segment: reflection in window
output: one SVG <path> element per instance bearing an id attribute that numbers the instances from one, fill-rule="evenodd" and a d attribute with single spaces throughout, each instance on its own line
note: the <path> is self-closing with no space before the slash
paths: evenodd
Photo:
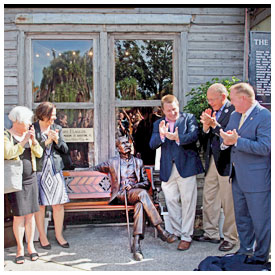
<path id="1" fill-rule="evenodd" d="M 32 40 L 33 80 L 32 80 L 33 102 L 41 102 L 45 101 L 56 102 L 88 102 L 93 100 L 93 40 Z"/>
<path id="2" fill-rule="evenodd" d="M 153 127 L 153 123 L 162 116 L 161 107 L 135 107 L 133 108 L 116 108 L 116 119 L 117 117 L 116 126 L 116 136 L 127 135 L 129 139 L 132 144 L 132 154 L 142 159 L 145 165 L 154 165 L 155 161 L 155 150 L 151 150 L 149 146 L 149 142 L 152 134 Z"/>
<path id="3" fill-rule="evenodd" d="M 58 109 L 57 112 L 57 119 L 55 123 L 59 124 L 63 129 L 64 138 L 69 148 L 70 154 L 73 164 L 75 168 L 82 168 L 91 166 L 95 165 L 94 154 L 94 132 L 93 125 L 94 117 L 93 110 L 85 110 L 87 109 L 79 110 L 62 110 Z"/>
<path id="4" fill-rule="evenodd" d="M 173 41 L 147 40 L 115 40 L 115 70 L 116 92 L 116 98 L 124 100 L 160 99 L 164 94 L 172 94 L 173 86 L 172 67 Z"/>

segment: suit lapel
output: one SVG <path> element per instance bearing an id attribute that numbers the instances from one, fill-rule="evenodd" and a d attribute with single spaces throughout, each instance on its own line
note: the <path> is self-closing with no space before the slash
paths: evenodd
<path id="1" fill-rule="evenodd" d="M 259 105 L 260 104 L 257 104 L 250 114 L 246 119 L 243 124 L 239 130 L 239 132 L 241 132 L 251 124 L 249 123 L 252 123 L 255 117 L 256 117 L 260 110 Z M 241 115 L 240 116 L 241 118 Z"/>
<path id="2" fill-rule="evenodd" d="M 227 116 L 229 112 L 230 103 L 228 102 L 227 102 L 223 110 L 222 111 L 222 112 L 218 120 L 218 123 L 222 124 L 221 123 Z"/>
<path id="3" fill-rule="evenodd" d="M 174 130 L 175 132 L 175 128 L 178 127 L 178 126 L 182 120 L 183 116 L 182 112 L 181 114 L 180 112 L 179 117 L 176 121 L 174 126 Z"/>

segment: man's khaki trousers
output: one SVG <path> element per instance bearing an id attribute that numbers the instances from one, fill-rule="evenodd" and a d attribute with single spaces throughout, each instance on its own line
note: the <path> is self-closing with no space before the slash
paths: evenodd
<path id="1" fill-rule="evenodd" d="M 229 176 L 219 176 L 214 160 L 212 155 L 210 161 L 209 169 L 205 178 L 203 193 L 203 228 L 205 232 L 203 235 L 212 239 L 220 239 L 219 232 L 219 219 L 220 215 L 221 207 L 223 208 L 225 218 L 224 219 L 223 230 L 224 240 L 234 244 L 238 241 L 238 237 L 237 232 L 235 221 L 234 209 L 232 193 L 232 186 L 229 182 Z"/>
<path id="2" fill-rule="evenodd" d="M 162 189 L 164 193 L 167 207 L 172 228 L 174 229 L 174 232 L 170 232 L 181 238 L 183 240 L 188 242 L 192 241 L 191 235 L 193 234 L 195 215 L 196 210 L 197 192 L 197 186 L 196 175 L 190 177 L 184 178 L 181 177 L 178 172 L 175 164 L 173 164 L 172 172 L 168 181 L 166 182 L 162 182 Z"/>

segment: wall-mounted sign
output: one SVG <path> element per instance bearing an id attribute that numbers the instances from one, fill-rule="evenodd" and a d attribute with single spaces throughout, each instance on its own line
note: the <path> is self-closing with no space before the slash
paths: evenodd
<path id="1" fill-rule="evenodd" d="M 249 80 L 250 84 L 254 87 L 256 94 L 256 98 L 260 104 L 268 108 L 272 107 L 271 106 L 271 32 L 260 32 L 250 31 L 250 48 L 249 71 Z"/>
<path id="2" fill-rule="evenodd" d="M 64 137 L 64 139 L 66 143 L 77 142 L 94 142 L 93 129 L 94 128 L 63 128 L 62 130 Z"/>

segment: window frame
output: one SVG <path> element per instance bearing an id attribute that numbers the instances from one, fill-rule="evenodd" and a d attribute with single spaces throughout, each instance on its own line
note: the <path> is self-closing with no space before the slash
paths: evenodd
<path id="1" fill-rule="evenodd" d="M 94 119 L 93 123 L 94 127 L 94 152 L 95 154 L 94 159 L 96 164 L 98 162 L 99 154 L 99 149 L 100 145 L 99 142 L 98 130 L 100 127 L 99 118 L 98 120 L 99 112 L 99 84 L 99 64 L 98 60 L 99 56 L 99 33 L 87 33 L 83 34 L 77 33 L 64 34 L 46 33 L 25 33 L 25 50 L 25 59 L 24 66 L 25 75 L 23 75 L 24 81 L 24 93 L 25 97 L 24 104 L 33 110 L 35 110 L 40 103 L 36 103 L 33 101 L 32 90 L 32 76 L 33 78 L 32 70 L 33 66 L 32 53 L 32 41 L 35 40 L 93 40 L 93 91 L 94 95 L 93 102 L 58 102 L 60 103 L 53 102 L 58 110 L 61 109 L 72 109 L 76 110 L 83 109 L 92 109 L 94 114 Z"/>
<path id="2" fill-rule="evenodd" d="M 179 79 L 179 63 L 179 51 L 178 51 L 180 43 L 180 34 L 178 33 L 126 33 L 121 33 L 111 33 L 109 36 L 109 56 L 110 64 L 109 68 L 110 80 L 109 86 L 110 94 L 110 106 L 112 106 L 109 113 L 110 129 L 110 137 L 109 143 L 110 145 L 111 155 L 115 155 L 115 142 L 116 120 L 116 114 L 115 112 L 116 108 L 139 107 L 153 107 L 161 105 L 161 100 L 120 100 L 116 98 L 115 93 L 115 40 L 169 40 L 173 41 L 173 53 L 172 57 L 173 67 L 173 94 L 177 97 L 179 97 L 180 86 Z"/>

